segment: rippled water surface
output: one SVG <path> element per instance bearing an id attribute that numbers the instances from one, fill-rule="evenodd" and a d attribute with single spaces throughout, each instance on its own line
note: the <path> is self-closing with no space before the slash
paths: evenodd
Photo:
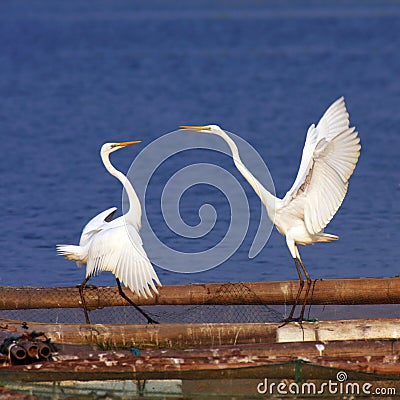
<path id="1" fill-rule="evenodd" d="M 301 248 L 303 259 L 313 277 L 393 276 L 399 273 L 400 125 L 400 35 L 400 4 L 393 2 L 342 2 L 176 1 L 70 1 L 66 2 L 13 0 L 0 2 L 0 70 L 1 188 L 2 234 L 0 238 L 0 285 L 72 285 L 83 281 L 84 271 L 55 254 L 55 243 L 77 243 L 83 226 L 92 216 L 109 207 L 121 205 L 121 185 L 105 171 L 98 154 L 101 144 L 107 141 L 142 139 L 142 144 L 113 154 L 112 162 L 125 173 L 139 151 L 155 139 L 183 124 L 218 123 L 253 145 L 267 164 L 274 179 L 277 195 L 283 196 L 295 178 L 307 128 L 320 117 L 329 104 L 340 96 L 345 96 L 352 123 L 358 127 L 363 148 L 346 199 L 326 231 L 341 236 L 338 242 Z M 294 279 L 296 273 L 283 237 L 274 231 L 267 245 L 254 260 L 247 256 L 256 228 L 260 202 L 249 186 L 236 171 L 230 158 L 202 150 L 191 150 L 188 154 L 171 158 L 159 169 L 154 191 L 146 208 L 147 214 L 160 238 L 181 251 L 191 251 L 212 246 L 223 236 L 230 219 L 229 208 L 220 192 L 211 188 L 192 188 L 181 200 L 181 215 L 188 224 L 198 224 L 198 209 L 206 202 L 214 205 L 219 216 L 214 230 L 199 241 L 184 240 L 172 233 L 161 219 L 159 203 L 163 185 L 181 166 L 210 160 L 229 170 L 242 183 L 253 211 L 248 236 L 233 256 L 217 268 L 199 274 L 177 274 L 157 268 L 162 283 Z M 113 283 L 113 276 L 105 273 L 92 282 L 99 284 Z M 160 255 L 149 254 L 153 260 Z"/>

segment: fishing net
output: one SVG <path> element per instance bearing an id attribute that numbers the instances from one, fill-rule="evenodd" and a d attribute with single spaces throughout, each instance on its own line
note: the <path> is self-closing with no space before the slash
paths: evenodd
<path id="1" fill-rule="evenodd" d="M 66 378 L 66 373 L 59 373 L 65 377 L 58 382 L 20 382 L 16 383 L 8 382 L 7 386 L 15 390 L 42 398 L 53 398 L 62 399 L 81 398 L 88 399 L 109 398 L 122 400 L 136 398 L 157 399 L 195 399 L 199 400 L 222 399 L 258 399 L 262 397 L 311 399 L 309 398 L 328 399 L 383 398 L 390 400 L 399 398 L 396 394 L 400 392 L 400 382 L 396 376 L 387 377 L 373 373 L 366 373 L 344 369 L 338 369 L 321 366 L 299 360 L 285 363 L 277 363 L 266 366 L 252 368 L 253 373 L 251 377 L 239 377 L 232 379 L 223 379 L 207 378 L 200 375 L 195 379 L 171 379 L 167 380 L 153 379 L 134 379 L 103 381 L 105 380 L 81 381 Z M 338 374 L 346 375 L 346 381 L 337 381 Z M 329 382 L 334 383 L 329 387 Z"/>
<path id="2" fill-rule="evenodd" d="M 267 305 L 257 295 L 248 284 L 240 282 L 230 283 L 223 283 L 209 296 L 201 304 L 191 305 L 158 305 L 141 307 L 151 318 L 161 323 L 242 323 L 275 322 L 281 321 L 290 311 L 292 305 Z M 7 319 L 47 323 L 63 323 L 78 324 L 86 322 L 84 312 L 78 298 L 72 307 L 67 308 L 62 306 L 71 295 L 73 289 L 76 293 L 77 288 L 63 288 L 55 294 L 54 288 L 29 289 L 29 306 L 24 309 L 15 292 L 23 288 L 0 287 L 0 312 L 0 319 Z M 307 320 L 324 319 L 385 318 L 399 318 L 399 304 L 354 304 L 350 307 L 346 305 L 313 305 L 311 300 L 311 306 L 307 306 L 305 316 Z M 147 324 L 146 318 L 130 305 L 118 306 L 110 306 L 118 303 L 120 296 L 117 290 L 102 293 L 103 301 L 102 306 L 93 306 L 88 312 L 91 323 L 108 324 Z M 42 304 L 43 297 L 53 297 L 58 296 L 51 308 L 35 308 L 35 304 Z M 94 286 L 87 286 L 84 290 L 85 299 L 98 289 Z M 235 304 L 223 304 L 225 299 L 235 299 Z M 11 297 L 12 292 L 13 302 L 6 301 L 7 297 Z"/>
<path id="3" fill-rule="evenodd" d="M 194 305 L 168 305 L 146 306 L 141 307 L 147 314 L 158 322 L 163 323 L 229 323 L 274 322 L 282 320 L 283 314 L 274 308 L 264 304 L 248 286 L 240 283 L 224 283 L 216 290 L 215 295 L 207 299 L 204 304 Z M 49 323 L 85 323 L 85 316 L 82 308 L 57 308 L 20 309 L 0 310 L 0 318 L 5 319 Z M 108 324 L 128 324 L 147 323 L 147 319 L 133 307 L 128 305 L 99 308 L 88 310 L 89 317 L 91 323 Z M 41 296 L 47 296 L 45 288 L 32 293 L 31 303 L 35 304 L 35 296 L 38 304 Z M 240 304 L 230 305 L 219 305 L 225 297 L 235 297 Z M 108 295 L 108 303 L 113 304 L 120 295 L 116 292 Z M 68 292 L 63 294 L 68 297 Z M 61 298 L 59 303 L 63 303 Z"/>
<path id="4" fill-rule="evenodd" d="M 224 345 L 240 345 L 243 336 L 244 343 L 270 343 L 275 341 L 275 330 L 267 331 L 266 325 L 257 323 L 281 321 L 291 306 L 271 306 L 264 303 L 251 288 L 251 283 L 221 283 L 200 305 L 157 305 L 140 307 L 154 319 L 161 323 L 192 324 L 211 323 L 200 333 L 182 335 L 158 337 L 156 341 L 138 333 L 151 331 L 145 326 L 139 328 L 135 326 L 125 338 L 123 330 L 133 328 L 128 326 L 111 330 L 112 324 L 144 324 L 148 322 L 132 305 L 120 306 L 120 295 L 117 290 L 101 291 L 110 297 L 102 299 L 102 307 L 94 307 L 95 292 L 103 288 L 87 287 L 83 292 L 92 308 L 88 310 L 91 324 L 111 324 L 92 335 L 90 325 L 78 327 L 79 340 L 84 340 L 73 350 L 80 354 L 85 347 L 96 345 L 98 351 L 104 353 L 122 348 L 133 353 L 128 365 L 134 364 L 135 358 L 144 349 L 165 351 L 166 347 L 174 351 L 199 347 L 206 348 Z M 159 363 L 147 375 L 142 372 L 133 372 L 132 368 L 114 376 L 108 371 L 95 375 L 90 371 L 90 384 L 80 387 L 74 384 L 69 387 L 57 387 L 49 383 L 27 385 L 25 390 L 44 392 L 49 391 L 57 398 L 95 394 L 94 398 L 110 394 L 112 398 L 143 395 L 146 382 L 151 382 L 155 379 L 163 380 L 159 389 L 150 394 L 163 397 L 185 396 L 211 399 L 218 388 L 225 386 L 231 373 L 231 382 L 241 381 L 243 377 L 257 377 L 257 382 L 243 383 L 220 394 L 224 396 L 234 393 L 237 398 L 256 398 L 257 385 L 266 377 L 273 379 L 300 382 L 322 378 L 329 379 L 331 373 L 335 375 L 339 371 L 289 356 L 290 362 L 282 363 L 273 357 L 262 367 L 250 366 L 242 371 L 230 369 L 228 364 L 218 372 L 220 381 L 210 390 L 210 373 L 207 368 L 197 370 L 195 362 L 186 374 L 168 375 L 170 368 L 166 358 L 160 353 Z M 54 324 L 85 324 L 85 316 L 75 288 L 61 288 L 58 292 L 51 288 L 30 289 L 28 302 L 22 288 L 4 288 L 0 289 L 0 319 L 0 328 L 6 330 L 15 327 L 9 320 L 14 320 L 29 333 L 35 322 Z M 387 382 L 395 379 L 392 374 L 363 372 L 342 363 L 341 372 L 345 371 L 350 380 L 366 382 L 382 379 L 382 386 L 389 387 Z M 311 312 L 323 313 L 326 308 L 333 307 L 330 312 L 340 318 L 350 309 L 362 306 L 369 317 L 373 316 L 372 310 L 374 306 L 379 317 L 383 317 L 382 305 L 344 306 L 311 306 Z M 39 379 L 48 381 L 89 380 L 87 371 L 81 371 L 77 379 L 75 369 L 47 372 Z M 377 365 L 390 370 L 392 360 L 396 357 L 391 351 L 380 359 Z M 1 379 L 9 384 L 16 381 L 15 372 L 5 369 L 1 371 Z M 32 308 L 38 304 L 44 304 L 43 297 L 52 298 L 52 308 Z M 395 316 L 398 312 L 398 304 L 387 304 L 388 316 Z M 172 378 L 179 382 L 173 387 L 180 389 L 172 393 L 164 392 Z M 114 390 L 103 382 L 112 379 L 120 384 L 122 389 Z M 231 323 L 236 328 L 211 328 L 212 323 Z M 234 299 L 236 304 L 221 304 L 227 299 Z M 353 363 L 358 360 L 363 364 L 367 358 L 359 356 Z M 242 387 L 251 387 L 245 394 L 240 392 Z M 128 391 L 125 383 L 135 381 Z M 69 303 L 75 303 L 69 307 L 57 306 Z M 229 362 L 236 362 L 236 352 Z M 198 387 L 191 385 L 197 379 Z M 117 331 L 121 329 L 121 335 L 117 338 Z M 59 331 L 61 339 L 63 332 L 60 326 Z M 220 362 L 211 357 L 210 362 Z M 20 370 L 21 378 L 26 371 Z M 392 387 L 399 389 L 397 382 Z M 244 334 L 246 328 L 252 332 Z M 55 344 L 57 335 L 53 332 Z M 60 347 L 61 357 L 64 350 Z M 320 363 L 315 357 L 313 362 Z M 200 381 L 207 382 L 206 387 Z M 19 289 L 22 295 L 18 298 Z M 355 315 L 347 314 L 349 318 Z"/>

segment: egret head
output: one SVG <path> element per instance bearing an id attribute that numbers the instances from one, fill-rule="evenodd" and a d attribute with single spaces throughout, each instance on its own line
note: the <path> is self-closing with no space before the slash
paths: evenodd
<path id="1" fill-rule="evenodd" d="M 193 126 L 180 126 L 180 129 L 206 133 L 212 134 L 216 134 L 218 135 L 224 132 L 221 127 L 218 127 L 220 126 L 214 124 L 214 125 Z"/>
<path id="2" fill-rule="evenodd" d="M 101 148 L 101 153 L 104 154 L 109 154 L 115 151 L 120 149 L 131 145 L 140 143 L 141 141 L 139 140 L 135 140 L 137 141 L 120 142 L 116 143 L 105 143 Z"/>

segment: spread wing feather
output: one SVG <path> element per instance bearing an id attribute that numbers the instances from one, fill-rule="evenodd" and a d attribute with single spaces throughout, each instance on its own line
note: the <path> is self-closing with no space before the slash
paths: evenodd
<path id="1" fill-rule="evenodd" d="M 102 271 L 110 271 L 122 282 L 134 292 L 138 295 L 146 298 L 151 295 L 150 287 L 158 294 L 154 281 L 159 285 L 161 285 L 152 265 L 147 256 L 143 247 L 142 241 L 137 231 L 131 226 L 120 225 L 99 232 L 93 239 L 89 249 L 87 268 L 87 277 Z"/>
<path id="2" fill-rule="evenodd" d="M 112 207 L 100 213 L 90 220 L 85 226 L 82 232 L 79 245 L 84 247 L 91 240 L 94 235 L 106 227 L 107 225 L 112 219 L 114 215 L 117 210 L 117 207 Z"/>
<path id="3" fill-rule="evenodd" d="M 322 117 L 317 126 L 311 125 L 308 131 L 300 165 L 298 173 L 294 183 L 283 199 L 282 207 L 304 219 L 307 230 L 312 234 L 320 233 L 334 216 L 341 204 L 346 194 L 348 186 L 348 181 L 357 163 L 361 148 L 355 127 L 349 128 L 349 118 L 343 97 L 332 104 Z"/>

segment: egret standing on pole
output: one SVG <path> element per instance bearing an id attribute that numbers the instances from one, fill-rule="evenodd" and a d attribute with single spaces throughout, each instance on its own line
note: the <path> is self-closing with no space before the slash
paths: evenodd
<path id="1" fill-rule="evenodd" d="M 112 217 L 118 208 L 114 207 L 104 211 L 92 219 L 84 228 L 81 235 L 79 246 L 71 245 L 57 245 L 57 253 L 69 260 L 76 261 L 79 267 L 86 264 L 86 278 L 79 287 L 82 304 L 84 309 L 86 322 L 90 323 L 83 293 L 83 288 L 91 276 L 101 271 L 110 271 L 115 275 L 120 295 L 139 311 L 150 323 L 157 323 L 131 300 L 126 295 L 123 291 L 120 282 L 124 283 L 131 291 L 142 297 L 152 296 L 151 288 L 154 292 L 158 293 L 155 283 L 161 286 L 159 279 L 144 249 L 139 233 L 141 226 L 141 206 L 138 198 L 130 182 L 125 175 L 116 169 L 110 162 L 109 155 L 113 152 L 120 149 L 141 142 L 139 141 L 115 143 L 105 143 L 101 148 L 100 154 L 104 165 L 108 172 L 121 182 L 127 194 L 129 201 L 129 211 L 122 216 L 112 221 Z"/>
<path id="2" fill-rule="evenodd" d="M 337 240 L 338 236 L 326 233 L 324 229 L 333 217 L 342 203 L 348 188 L 348 181 L 354 170 L 360 154 L 360 141 L 355 128 L 349 126 L 349 115 L 346 110 L 344 98 L 342 97 L 331 105 L 322 117 L 317 125 L 312 124 L 308 130 L 298 173 L 294 183 L 283 199 L 279 199 L 266 190 L 244 165 L 239 156 L 239 152 L 236 145 L 226 132 L 216 125 L 196 126 L 183 126 L 179 128 L 219 135 L 230 147 L 235 165 L 240 172 L 253 188 L 266 208 L 268 214 L 279 232 L 286 237 L 286 243 L 293 258 L 300 282 L 295 302 L 288 317 L 283 321 L 288 322 L 295 320 L 302 321 L 311 286 L 311 279 L 301 259 L 297 246 Z M 304 285 L 303 273 L 307 282 L 307 286 L 302 308 L 298 318 L 292 318 Z"/>

